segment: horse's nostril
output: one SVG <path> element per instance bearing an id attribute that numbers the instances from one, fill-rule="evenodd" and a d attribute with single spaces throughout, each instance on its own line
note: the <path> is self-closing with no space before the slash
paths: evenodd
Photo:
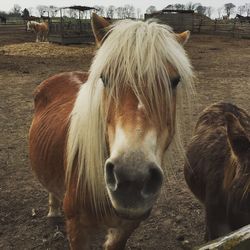
<path id="1" fill-rule="evenodd" d="M 159 190 L 162 184 L 163 180 L 163 175 L 160 169 L 155 167 L 151 167 L 149 170 L 149 176 L 146 181 L 143 188 L 141 193 L 144 198 L 147 198 L 152 195 L 156 194 Z"/>
<path id="2" fill-rule="evenodd" d="M 115 167 L 113 163 L 111 162 L 107 162 L 105 167 L 106 175 L 106 182 L 108 187 L 113 191 L 115 191 L 117 188 L 117 181 L 114 171 L 114 167 Z"/>

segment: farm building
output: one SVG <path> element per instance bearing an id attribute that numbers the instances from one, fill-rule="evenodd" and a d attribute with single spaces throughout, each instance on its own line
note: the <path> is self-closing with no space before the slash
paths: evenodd
<path id="1" fill-rule="evenodd" d="M 206 19 L 206 21 L 211 21 L 212 23 L 211 19 L 203 15 L 196 13 L 192 10 L 175 10 L 163 9 L 163 10 L 155 12 L 151 14 L 145 14 L 145 20 L 152 18 L 156 18 L 162 22 L 167 24 L 172 27 L 175 31 L 180 31 L 189 30 L 193 31 L 200 22 L 201 19 Z"/>
<path id="2" fill-rule="evenodd" d="M 64 7 L 59 9 L 60 15 L 60 19 L 51 19 L 49 23 L 49 30 L 48 41 L 63 44 L 78 44 L 85 43 L 94 42 L 94 37 L 92 32 L 91 27 L 90 19 L 82 18 L 83 16 L 88 14 L 90 15 L 92 11 L 97 9 L 92 7 L 82 6 L 71 6 L 69 7 Z M 71 10 L 78 11 L 78 19 L 74 18 L 70 18 L 63 15 L 64 10 Z"/>

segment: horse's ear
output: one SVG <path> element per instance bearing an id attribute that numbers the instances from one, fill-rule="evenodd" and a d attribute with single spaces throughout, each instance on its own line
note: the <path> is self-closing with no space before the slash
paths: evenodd
<path id="1" fill-rule="evenodd" d="M 189 39 L 190 35 L 190 31 L 188 29 L 187 31 L 177 34 L 176 33 L 177 41 L 183 45 L 186 44 Z"/>
<path id="2" fill-rule="evenodd" d="M 245 155 L 248 151 L 250 148 L 250 140 L 245 130 L 242 126 L 237 118 L 231 113 L 226 113 L 225 115 L 227 123 L 227 130 L 229 142 L 233 151 L 235 154 L 235 155 L 239 157 Z"/>
<path id="3" fill-rule="evenodd" d="M 110 23 L 102 17 L 97 15 L 98 14 L 94 13 L 92 14 L 91 23 L 92 29 L 94 34 L 97 45 L 100 46 L 108 30 L 108 28 L 110 25 Z"/>

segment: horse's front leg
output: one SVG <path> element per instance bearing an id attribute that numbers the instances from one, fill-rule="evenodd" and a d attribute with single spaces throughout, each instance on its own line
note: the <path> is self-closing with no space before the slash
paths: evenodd
<path id="1" fill-rule="evenodd" d="M 36 35 L 36 42 L 39 42 L 39 32 L 37 32 Z"/>
<path id="2" fill-rule="evenodd" d="M 44 36 L 44 41 L 47 42 L 48 42 L 48 32 L 46 32 Z"/>
<path id="3" fill-rule="evenodd" d="M 41 41 L 44 42 L 45 42 L 45 35 L 44 31 L 41 35 Z"/>
<path id="4" fill-rule="evenodd" d="M 225 235 L 231 232 L 232 231 L 226 217 L 226 210 L 222 211 L 220 211 L 220 208 L 214 208 L 208 207 L 210 208 L 206 208 L 206 222 L 205 241 L 213 240 L 217 238 Z"/>
<path id="5" fill-rule="evenodd" d="M 47 216 L 51 218 L 57 217 L 61 217 L 61 201 L 56 198 L 52 193 L 49 193 L 49 211 Z"/>
<path id="6" fill-rule="evenodd" d="M 74 216 L 66 219 L 66 225 L 68 237 L 69 242 L 71 250 L 86 250 L 90 249 L 91 237 L 93 235 L 94 231 L 93 225 L 90 224 L 92 223 L 88 223 L 89 221 L 87 217 L 88 216 L 82 216 L 76 215 Z"/>
<path id="7" fill-rule="evenodd" d="M 66 195 L 64 199 L 64 203 L 63 204 L 66 220 L 66 226 L 68 238 L 71 250 L 86 250 L 90 249 L 91 237 L 95 233 L 96 225 L 93 223 L 94 219 L 89 216 L 85 213 L 83 209 L 79 209 L 79 208 L 73 198 Z"/>
<path id="8" fill-rule="evenodd" d="M 127 240 L 138 226 L 139 226 L 140 222 L 141 221 L 131 221 L 123 220 L 119 225 L 119 226 L 115 228 L 111 228 L 108 230 L 108 234 L 106 238 L 106 242 L 104 244 L 104 249 L 107 250 L 121 250 L 125 248 Z"/>

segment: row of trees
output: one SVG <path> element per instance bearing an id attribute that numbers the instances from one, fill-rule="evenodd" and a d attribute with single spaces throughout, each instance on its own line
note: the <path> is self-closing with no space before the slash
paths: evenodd
<path id="1" fill-rule="evenodd" d="M 203 6 L 202 4 L 189 2 L 190 3 L 184 4 L 171 4 L 167 5 L 164 9 L 169 10 L 173 9 L 176 10 L 193 10 L 200 14 L 207 15 L 205 16 L 211 17 L 212 13 L 216 10 L 213 7 L 209 6 Z M 250 3 L 246 3 L 246 4 L 239 6 L 236 10 L 236 6 L 232 3 L 227 3 L 221 7 L 217 9 L 217 13 L 220 19 L 221 18 L 223 13 L 224 13 L 229 19 L 230 15 L 237 13 L 241 15 L 245 15 L 250 16 Z M 157 11 L 156 7 L 152 5 L 147 8 L 146 13 L 150 14 L 156 11 Z"/>
<path id="2" fill-rule="evenodd" d="M 131 5 L 127 4 L 126 5 L 118 7 L 111 5 L 107 7 L 97 5 L 93 6 L 93 7 L 97 9 L 97 13 L 103 16 L 105 16 L 111 18 L 117 18 L 121 19 L 130 18 L 142 18 L 141 14 L 142 14 L 140 9 L 135 9 L 135 7 Z M 35 8 L 37 9 L 29 8 L 25 8 L 22 10 L 21 6 L 17 4 L 15 4 L 9 13 L 3 12 L 5 11 L 0 11 L 0 15 L 7 16 L 14 16 L 18 17 L 25 16 L 30 16 L 34 14 L 38 13 L 39 16 L 43 16 L 45 15 L 51 17 L 55 17 L 57 13 L 58 9 L 58 7 L 52 5 L 50 6 L 43 5 L 39 5 Z M 75 18 L 79 16 L 79 12 L 77 10 L 69 9 L 70 10 L 65 10 L 64 9 L 63 14 L 71 17 L 75 17 Z M 80 14 L 83 15 L 83 13 Z"/>
<path id="3" fill-rule="evenodd" d="M 142 12 L 138 7 L 137 9 L 132 5 L 126 4 L 126 5 L 118 7 L 111 5 L 107 7 L 97 5 L 93 6 L 97 9 L 97 14 L 111 18 L 117 18 L 121 19 L 128 18 L 142 18 Z M 29 16 L 35 14 L 35 11 L 39 13 L 40 16 L 47 15 L 51 17 L 56 16 L 58 8 L 52 5 L 48 6 L 42 5 L 37 5 L 36 9 L 30 8 L 26 8 L 22 10 L 21 5 L 15 4 L 9 13 L 4 12 L 0 10 L 0 15 L 9 16 Z M 202 4 L 190 2 L 186 4 L 170 4 L 165 7 L 165 9 L 184 10 L 193 10 L 201 14 L 211 17 L 212 13 L 216 10 L 210 6 L 203 6 Z M 245 15 L 250 16 L 250 3 L 245 4 L 237 7 L 232 3 L 226 3 L 222 7 L 217 9 L 217 13 L 220 19 L 224 13 L 229 18 L 232 14 L 237 13 L 241 15 Z M 78 18 L 79 12 L 71 9 L 64 12 L 65 15 L 72 17 Z M 157 11 L 155 6 L 151 5 L 146 9 L 146 13 L 150 14 Z"/>
<path id="4" fill-rule="evenodd" d="M 245 15 L 250 16 L 250 3 L 246 3 L 246 4 L 239 6 L 238 7 L 238 14 L 243 15 Z"/>
<path id="5" fill-rule="evenodd" d="M 168 10 L 193 10 L 197 12 L 198 13 L 211 17 L 212 12 L 213 8 L 210 6 L 204 6 L 199 3 L 194 3 L 190 2 L 185 5 L 186 4 L 170 4 L 168 5 L 163 9 Z M 153 13 L 153 12 L 157 11 L 155 6 L 150 6 L 146 9 L 146 13 L 149 14 Z"/>
<path id="6" fill-rule="evenodd" d="M 98 5 L 92 6 L 98 11 L 96 11 L 99 15 L 104 16 L 110 18 L 115 18 L 115 17 L 120 19 L 129 18 L 140 18 L 141 13 L 141 9 L 135 9 L 135 7 L 131 5 L 127 4 L 121 7 L 116 7 L 112 5 L 106 7 Z M 41 16 L 44 13 L 48 13 L 50 17 L 54 17 L 56 14 L 58 8 L 54 6 L 49 6 L 39 5 L 38 7 L 37 5 L 37 10 Z M 77 17 L 80 13 L 76 10 L 71 9 L 63 11 L 69 16 L 72 17 Z"/>
<path id="7" fill-rule="evenodd" d="M 233 14 L 237 14 L 250 16 L 250 3 L 247 3 L 243 5 L 241 5 L 236 8 L 236 6 L 232 3 L 227 3 L 222 7 L 217 9 L 217 11 L 219 18 L 221 17 L 221 13 L 224 12 L 228 18 Z"/>
<path id="8" fill-rule="evenodd" d="M 142 14 L 141 9 L 137 8 L 137 9 L 132 5 L 126 4 L 126 5 L 118 7 L 111 5 L 107 7 L 97 5 L 93 6 L 98 10 L 97 13 L 101 15 L 105 16 L 109 18 L 113 18 L 116 17 L 120 19 L 129 18 L 139 18 L 143 17 L 141 16 Z"/>

